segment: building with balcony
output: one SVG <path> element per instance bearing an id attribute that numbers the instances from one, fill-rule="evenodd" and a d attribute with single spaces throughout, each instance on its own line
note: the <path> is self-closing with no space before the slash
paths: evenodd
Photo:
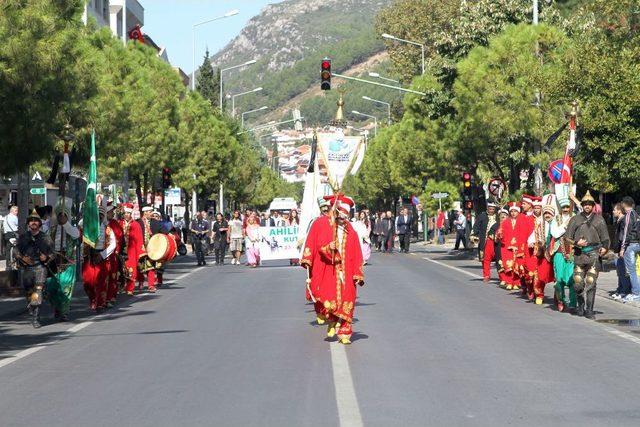
<path id="1" fill-rule="evenodd" d="M 96 22 L 99 27 L 110 27 L 110 0 L 88 0 L 85 4 L 82 19 L 83 23 L 86 25 L 88 21 L 89 17 L 93 18 Z"/>
<path id="2" fill-rule="evenodd" d="M 110 19 L 109 24 L 114 35 L 120 39 L 127 40 L 130 32 L 132 30 L 137 26 L 142 27 L 144 26 L 144 9 L 138 0 L 108 0 L 109 5 Z"/>

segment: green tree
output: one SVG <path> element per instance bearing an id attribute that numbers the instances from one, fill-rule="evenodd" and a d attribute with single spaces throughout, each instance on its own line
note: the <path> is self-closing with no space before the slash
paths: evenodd
<path id="1" fill-rule="evenodd" d="M 83 29 L 80 19 L 81 0 L 33 0 L 28 2 L 16 0 L 7 0 L 1 5 L 0 22 L 0 113 L 0 149 L 5 154 L 0 166 L 0 174 L 10 174 L 23 170 L 36 161 L 50 157 L 65 123 L 74 121 L 74 117 L 80 116 L 79 100 L 93 95 L 92 73 L 86 66 L 83 55 L 86 46 L 83 40 Z"/>
<path id="2" fill-rule="evenodd" d="M 207 49 L 202 63 L 197 72 L 196 89 L 203 97 L 209 101 L 214 108 L 219 108 L 220 100 L 219 101 L 220 85 L 220 69 L 212 67 L 209 54 L 209 50 Z"/>
<path id="3" fill-rule="evenodd" d="M 271 201 L 277 197 L 293 197 L 298 203 L 301 199 L 302 191 L 301 183 L 288 183 L 278 176 L 277 172 L 265 166 L 261 168 L 259 176 L 251 203 L 254 207 L 262 209 L 267 208 Z"/>

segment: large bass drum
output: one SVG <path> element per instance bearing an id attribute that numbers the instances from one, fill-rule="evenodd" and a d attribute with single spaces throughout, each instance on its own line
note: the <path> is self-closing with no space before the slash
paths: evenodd
<path id="1" fill-rule="evenodd" d="M 156 234 L 151 237 L 147 246 L 147 256 L 152 261 L 165 263 L 174 259 L 177 251 L 177 245 L 175 239 L 172 235 Z"/>

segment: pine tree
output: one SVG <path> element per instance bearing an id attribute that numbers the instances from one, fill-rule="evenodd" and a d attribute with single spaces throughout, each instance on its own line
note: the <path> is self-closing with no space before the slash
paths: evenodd
<path id="1" fill-rule="evenodd" d="M 210 55 L 207 48 L 202 65 L 199 68 L 197 72 L 196 89 L 203 97 L 209 101 L 214 108 L 219 108 L 220 75 L 220 71 L 219 68 L 213 68 L 210 61 Z"/>

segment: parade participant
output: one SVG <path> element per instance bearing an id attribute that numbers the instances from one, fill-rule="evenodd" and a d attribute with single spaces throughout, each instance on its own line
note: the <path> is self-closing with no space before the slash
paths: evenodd
<path id="1" fill-rule="evenodd" d="M 300 218 L 296 209 L 292 209 L 287 220 L 286 225 L 291 226 L 299 226 L 300 224 Z M 290 259 L 290 265 L 299 265 L 299 258 L 292 258 L 294 259 Z"/>
<path id="2" fill-rule="evenodd" d="M 479 260 L 483 265 L 483 280 L 487 283 L 490 279 L 490 265 L 493 260 L 494 250 L 493 238 L 491 242 L 487 241 L 491 229 L 497 222 L 496 209 L 497 205 L 492 202 L 488 202 L 486 211 L 481 212 L 476 218 L 473 227 L 471 237 L 472 241 L 478 245 L 478 256 Z M 487 244 L 489 244 L 490 248 L 486 248 Z M 487 257 L 487 263 L 483 262 Z M 495 229 L 492 235 L 495 235 Z M 490 253 L 486 253 L 488 250 Z"/>
<path id="3" fill-rule="evenodd" d="M 126 273 L 125 282 L 125 290 L 128 296 L 134 295 L 136 277 L 138 277 L 138 264 L 139 260 L 146 251 L 144 247 L 144 239 L 141 224 L 137 221 L 133 220 L 133 205 L 130 203 L 126 203 L 122 205 L 123 213 L 123 219 L 119 222 L 123 232 L 122 255 L 125 262 L 125 269 Z"/>
<path id="4" fill-rule="evenodd" d="M 15 257 L 22 272 L 22 282 L 27 300 L 29 313 L 32 318 L 32 325 L 36 328 L 40 328 L 40 309 L 43 298 L 43 292 L 47 275 L 47 265 L 52 259 L 53 254 L 52 249 L 52 243 L 50 237 L 41 230 L 42 224 L 42 220 L 35 210 L 27 217 L 27 230 L 19 235 L 16 243 L 15 252 Z"/>
<path id="5" fill-rule="evenodd" d="M 602 216 L 593 212 L 596 202 L 588 191 L 581 201 L 583 211 L 570 219 L 565 236 L 573 246 L 574 252 L 574 285 L 577 296 L 577 307 L 576 314 L 591 319 L 595 319 L 594 306 L 598 274 L 602 267 L 601 257 L 609 250 L 610 240 L 606 224 Z"/>
<path id="6" fill-rule="evenodd" d="M 508 209 L 504 208 L 499 209 L 498 220 L 494 227 L 496 227 L 494 235 L 494 251 L 495 253 L 494 258 L 496 261 L 498 276 L 500 282 L 499 286 L 506 289 L 507 281 L 507 277 L 505 272 L 504 265 L 502 259 L 502 240 L 498 237 L 499 233 L 500 227 L 503 221 L 509 217 L 509 213 Z"/>
<path id="7" fill-rule="evenodd" d="M 396 233 L 399 239 L 400 253 L 409 253 L 409 247 L 410 243 L 411 231 L 413 220 L 412 216 L 408 214 L 408 208 L 402 208 L 399 215 L 396 217 L 395 226 Z"/>
<path id="8" fill-rule="evenodd" d="M 261 239 L 260 230 L 260 226 L 255 215 L 251 215 L 247 220 L 247 226 L 245 231 L 246 237 L 246 253 L 248 266 L 255 269 L 260 263 L 260 256 L 259 243 Z"/>
<path id="9" fill-rule="evenodd" d="M 391 211 L 387 211 L 382 220 L 383 252 L 388 253 L 392 253 L 393 251 L 394 244 L 395 226 L 395 222 Z"/>
<path id="10" fill-rule="evenodd" d="M 521 285 L 521 277 L 524 271 L 524 264 L 525 254 L 527 250 L 527 239 L 530 233 L 526 231 L 526 226 L 528 222 L 523 214 L 521 214 L 521 208 L 515 201 L 508 204 L 509 216 L 502 222 L 496 236 L 501 240 L 501 257 L 504 269 L 504 277 L 506 284 L 505 288 L 508 290 L 519 290 Z"/>
<path id="11" fill-rule="evenodd" d="M 59 320 L 63 321 L 67 321 L 75 282 L 76 270 L 76 249 L 79 242 L 80 234 L 80 230 L 70 222 L 68 212 L 62 203 L 56 205 L 56 220 L 50 229 L 50 233 L 53 243 L 53 248 L 55 260 L 55 275 L 49 278 L 46 283 L 47 298 L 54 308 L 54 317 Z"/>
<path id="12" fill-rule="evenodd" d="M 240 265 L 240 260 L 242 252 L 243 240 L 243 226 L 239 211 L 235 210 L 231 219 L 229 222 L 229 236 L 228 240 L 230 245 L 230 250 L 232 257 L 231 264 Z"/>
<path id="13" fill-rule="evenodd" d="M 107 261 L 109 264 L 108 268 L 107 297 L 107 307 L 111 307 L 115 305 L 120 283 L 120 276 L 122 269 L 121 264 L 122 260 L 121 256 L 124 245 L 124 231 L 119 221 L 115 218 L 116 210 L 115 205 L 109 204 L 106 209 L 107 226 L 113 234 L 116 242 L 116 246 L 112 255 L 110 255 Z"/>
<path id="14" fill-rule="evenodd" d="M 343 195 L 325 196 L 333 202 L 329 216 L 320 216 L 313 224 L 306 239 L 301 265 L 308 271 L 307 288 L 311 295 L 319 323 L 329 322 L 327 334 L 331 338 L 337 333 L 341 344 L 350 344 L 351 340 L 353 315 L 356 297 L 356 285 L 364 285 L 364 276 L 362 270 L 362 253 L 357 234 L 349 222 L 350 211 L 354 204 L 353 200 Z"/>
<path id="15" fill-rule="evenodd" d="M 571 246 L 564 237 L 569 222 L 573 216 L 570 200 L 566 199 L 560 200 L 561 213 L 551 223 L 550 231 L 552 239 L 548 248 L 548 252 L 552 257 L 555 282 L 554 302 L 558 311 L 563 312 L 567 306 L 574 309 L 576 306 L 576 297 L 574 288 L 573 277 L 574 266 L 572 250 Z M 568 302 L 565 294 L 565 289 L 568 289 L 569 297 Z"/>
<path id="16" fill-rule="evenodd" d="M 106 308 L 107 284 L 110 264 L 107 260 L 113 253 L 116 247 L 116 239 L 111 229 L 107 227 L 106 220 L 106 211 L 104 207 L 99 207 L 99 237 L 94 248 L 84 244 L 84 259 L 82 269 L 82 276 L 84 285 L 84 289 L 90 301 L 90 309 L 100 311 Z"/>
<path id="17" fill-rule="evenodd" d="M 352 224 L 359 237 L 359 240 L 362 252 L 363 261 L 364 265 L 367 265 L 371 254 L 371 244 L 370 239 L 371 229 L 368 217 L 364 211 L 360 211 L 358 215 L 358 219 Z"/>
<path id="18" fill-rule="evenodd" d="M 540 306 L 543 302 L 544 296 L 544 291 L 546 284 L 554 281 L 554 276 L 553 265 L 551 261 L 552 256 L 549 250 L 551 238 L 550 230 L 551 224 L 555 216 L 555 209 L 552 205 L 547 205 L 542 208 L 542 216 L 540 220 L 537 220 L 535 233 L 535 244 L 534 255 L 537 261 L 535 280 L 534 287 L 535 304 Z"/>
<path id="19" fill-rule="evenodd" d="M 171 229 L 171 223 L 167 221 L 162 221 L 162 216 L 160 212 L 156 210 L 153 210 L 150 216 L 150 227 L 152 236 L 158 234 L 163 234 L 168 235 Z M 149 260 L 154 268 L 155 276 L 155 281 L 156 287 L 161 287 L 163 283 L 164 263 L 156 261 L 152 262 Z"/>
<path id="20" fill-rule="evenodd" d="M 193 246 L 197 261 L 197 266 L 202 266 L 206 265 L 205 254 L 206 249 L 204 248 L 206 235 L 207 235 L 210 229 L 209 222 L 205 218 L 202 212 L 198 212 L 195 219 L 190 223 L 190 229 Z"/>
<path id="21" fill-rule="evenodd" d="M 211 231 L 216 261 L 215 259 L 215 264 L 220 265 L 224 265 L 224 260 L 229 237 L 228 236 L 229 225 L 227 221 L 220 212 L 218 213 L 215 220 L 212 225 Z"/>
<path id="22" fill-rule="evenodd" d="M 147 248 L 149 241 L 153 234 L 151 229 L 153 208 L 150 206 L 146 206 L 142 208 L 143 217 L 138 220 L 142 229 L 143 241 L 143 246 L 144 250 L 139 260 L 137 281 L 138 279 L 138 288 L 141 290 L 146 276 L 148 291 L 152 293 L 156 293 L 156 272 L 154 266 L 148 258 L 147 253 Z"/>
<path id="23" fill-rule="evenodd" d="M 522 265 L 523 269 L 523 273 L 521 277 L 522 293 L 526 296 L 528 300 L 532 301 L 535 297 L 534 286 L 537 267 L 537 258 L 534 253 L 535 249 L 535 239 L 534 232 L 536 228 L 537 220 L 541 220 L 541 198 L 528 195 L 523 195 L 521 203 L 523 216 L 522 233 L 527 236 L 527 245 L 524 256 L 524 261 Z M 540 208 L 533 209 L 535 205 L 540 205 Z"/>

